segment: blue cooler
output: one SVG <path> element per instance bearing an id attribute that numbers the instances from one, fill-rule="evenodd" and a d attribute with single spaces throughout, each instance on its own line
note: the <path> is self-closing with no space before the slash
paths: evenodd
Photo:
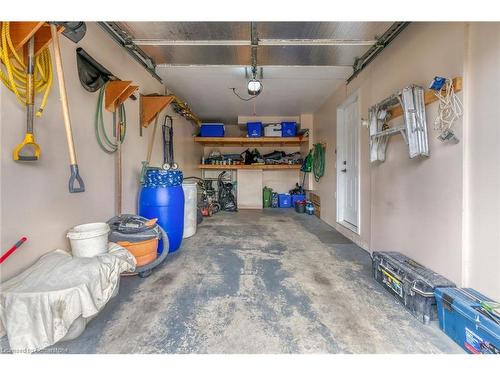
<path id="1" fill-rule="evenodd" d="M 247 131 L 248 137 L 262 137 L 263 135 L 263 126 L 262 122 L 248 122 L 247 125 Z"/>
<path id="2" fill-rule="evenodd" d="M 288 208 L 292 207 L 291 199 L 291 195 L 289 194 L 280 194 L 278 195 L 279 199 L 279 208 Z"/>
<path id="3" fill-rule="evenodd" d="M 297 135 L 297 123 L 295 122 L 281 122 L 281 133 L 282 137 L 296 137 Z"/>
<path id="4" fill-rule="evenodd" d="M 500 318 L 484 309 L 481 305 L 481 301 L 492 301 L 471 288 L 458 289 L 460 288 L 436 288 L 435 295 L 437 303 L 439 323 L 440 328 L 451 338 L 468 352 L 475 354 L 500 354 Z"/>
<path id="5" fill-rule="evenodd" d="M 203 137 L 224 137 L 225 131 L 224 124 L 220 123 L 202 123 L 200 127 L 200 136 Z"/>

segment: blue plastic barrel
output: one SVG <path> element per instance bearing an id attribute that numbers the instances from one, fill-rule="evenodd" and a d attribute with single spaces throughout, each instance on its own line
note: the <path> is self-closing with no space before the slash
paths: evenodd
<path id="1" fill-rule="evenodd" d="M 183 177 L 182 172 L 177 170 L 173 171 L 155 168 L 151 168 L 146 171 L 143 184 L 139 194 L 139 215 L 150 219 L 154 218 L 158 218 L 158 224 L 166 231 L 169 241 L 169 247 L 168 252 L 174 252 L 178 250 L 182 241 L 184 226 L 184 194 L 182 186 Z M 163 241 L 159 241 L 158 253 L 163 252 Z"/>

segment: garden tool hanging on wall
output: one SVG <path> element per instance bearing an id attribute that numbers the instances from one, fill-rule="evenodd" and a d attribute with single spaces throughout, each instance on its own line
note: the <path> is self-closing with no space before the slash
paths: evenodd
<path id="1" fill-rule="evenodd" d="M 34 127 L 33 129 L 35 115 L 34 110 L 34 98 L 35 94 L 34 69 L 35 65 L 34 46 L 35 42 L 34 37 L 31 37 L 28 42 L 26 89 L 26 102 L 27 124 L 26 133 L 23 142 L 16 147 L 13 152 L 13 159 L 16 161 L 35 161 L 39 160 L 41 151 L 40 147 L 36 142 L 34 136 Z"/>
<path id="2" fill-rule="evenodd" d="M 164 122 L 162 126 L 163 146 L 163 161 L 162 168 L 168 170 L 174 170 L 178 169 L 178 164 L 174 162 L 173 135 L 173 118 L 167 114 L 164 119 Z"/>
<path id="3" fill-rule="evenodd" d="M 155 136 L 157 128 L 159 117 L 159 115 L 157 115 L 154 121 L 154 123 L 152 133 L 149 141 L 147 153 L 146 161 L 142 161 L 142 167 L 140 177 L 140 181 L 141 185 L 142 185 L 144 181 L 144 177 L 147 170 L 151 161 L 152 153 L 154 145 Z"/>
<path id="4" fill-rule="evenodd" d="M 79 173 L 72 133 L 69 109 L 67 99 L 61 55 L 59 43 L 59 37 L 56 24 L 51 24 L 50 26 L 57 73 L 59 86 L 59 91 L 64 122 L 70 162 L 70 173 L 71 173 L 68 185 L 70 193 L 85 192 L 85 186 L 83 181 L 79 174 Z M 78 187 L 75 186 L 75 182 L 78 182 Z"/>

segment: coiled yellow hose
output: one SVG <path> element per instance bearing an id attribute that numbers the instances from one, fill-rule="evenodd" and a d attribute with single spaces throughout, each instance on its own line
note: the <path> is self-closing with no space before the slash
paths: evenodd
<path id="1" fill-rule="evenodd" d="M 6 87 L 14 93 L 19 101 L 24 105 L 28 105 L 27 90 L 26 92 L 27 82 L 27 78 L 26 65 L 15 49 L 10 36 L 9 26 L 9 22 L 2 22 L 0 53 L 0 59 L 6 70 L 0 69 L 0 78 Z M 36 114 L 37 118 L 41 116 L 46 104 L 47 99 L 51 89 L 53 78 L 51 58 L 49 49 L 45 48 L 36 56 L 35 61 L 34 87 L 36 94 L 43 92 L 42 102 Z"/>

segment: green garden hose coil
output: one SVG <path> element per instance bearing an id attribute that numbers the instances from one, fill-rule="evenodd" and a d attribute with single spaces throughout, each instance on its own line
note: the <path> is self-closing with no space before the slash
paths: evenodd
<path id="1" fill-rule="evenodd" d="M 117 144 L 111 140 L 108 136 L 104 125 L 103 112 L 103 107 L 104 95 L 105 89 L 107 85 L 105 84 L 100 88 L 97 104 L 95 116 L 95 133 L 97 141 L 101 149 L 105 152 L 109 154 L 116 152 L 117 148 Z M 118 107 L 119 115 L 122 121 L 122 124 L 120 133 L 120 142 L 123 143 L 126 135 L 127 122 L 126 117 L 126 113 L 124 104 L 123 103 Z"/>

